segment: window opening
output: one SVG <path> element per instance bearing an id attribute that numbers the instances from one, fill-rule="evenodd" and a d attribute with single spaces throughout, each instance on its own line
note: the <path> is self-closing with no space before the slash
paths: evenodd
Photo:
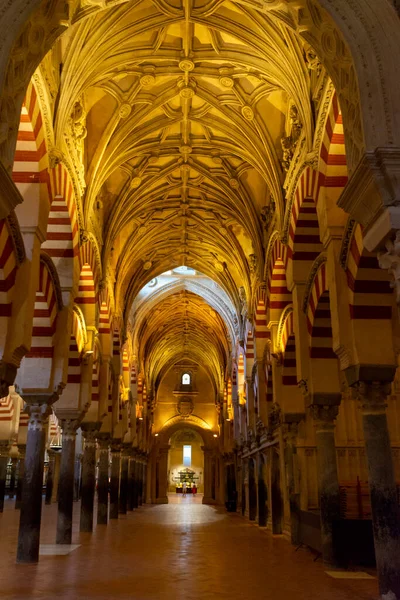
<path id="1" fill-rule="evenodd" d="M 184 373 L 182 376 L 182 384 L 185 385 L 190 385 L 191 381 L 191 377 L 189 373 Z"/>
<path id="2" fill-rule="evenodd" d="M 184 445 L 183 448 L 183 465 L 186 467 L 190 467 L 191 465 L 191 452 L 192 448 L 191 445 Z"/>

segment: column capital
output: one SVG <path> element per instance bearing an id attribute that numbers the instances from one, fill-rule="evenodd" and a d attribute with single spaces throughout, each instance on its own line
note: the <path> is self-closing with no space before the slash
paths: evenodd
<path id="1" fill-rule="evenodd" d="M 97 438 L 98 447 L 100 451 L 109 451 L 110 444 L 111 440 L 109 434 L 97 434 L 96 438 Z"/>
<path id="2" fill-rule="evenodd" d="M 356 396 L 360 403 L 363 414 L 384 414 L 386 410 L 386 400 L 391 391 L 391 382 L 383 382 L 379 381 L 369 382 L 359 381 L 353 388 Z"/>
<path id="3" fill-rule="evenodd" d="M 26 407 L 25 412 L 27 412 L 29 416 L 28 427 L 28 431 L 42 431 L 46 425 L 48 417 L 52 413 L 51 406 L 45 401 L 40 404 L 31 403 Z"/>
<path id="4" fill-rule="evenodd" d="M 111 452 L 114 454 L 120 454 L 122 449 L 122 446 L 121 439 L 112 439 L 110 444 Z"/>
<path id="5" fill-rule="evenodd" d="M 83 429 L 82 427 L 82 436 L 84 440 L 85 444 L 85 447 L 89 448 L 90 447 L 96 447 L 97 430 L 93 429 Z"/>
<path id="6" fill-rule="evenodd" d="M 337 418 L 339 411 L 339 405 L 333 405 L 311 404 L 310 407 L 311 413 L 315 423 L 316 429 L 322 431 L 326 431 L 333 430 L 335 426 L 335 419 Z"/>
<path id="7" fill-rule="evenodd" d="M 80 419 L 71 419 L 65 418 L 60 420 L 60 425 L 61 427 L 63 440 L 74 441 L 76 437 L 76 432 L 80 425 Z"/>

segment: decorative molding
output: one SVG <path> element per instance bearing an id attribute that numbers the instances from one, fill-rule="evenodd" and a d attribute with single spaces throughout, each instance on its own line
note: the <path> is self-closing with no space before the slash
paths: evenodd
<path id="1" fill-rule="evenodd" d="M 349 254 L 350 248 L 357 224 L 356 220 L 350 216 L 347 221 L 342 240 L 342 244 L 341 248 L 339 261 L 341 266 L 344 270 L 347 270 Z"/>
<path id="2" fill-rule="evenodd" d="M 303 303 L 303 312 L 307 315 L 308 306 L 314 283 L 317 274 L 322 265 L 328 260 L 325 254 L 321 253 L 315 260 L 311 268 L 308 280 L 306 284 Z"/>

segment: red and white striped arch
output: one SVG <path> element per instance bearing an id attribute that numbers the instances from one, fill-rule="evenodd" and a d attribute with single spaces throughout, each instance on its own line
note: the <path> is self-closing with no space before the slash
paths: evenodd
<path id="1" fill-rule="evenodd" d="M 37 201 L 44 197 L 50 205 L 50 189 L 48 173 L 48 158 L 42 117 L 35 88 L 31 83 L 28 87 L 24 103 L 22 108 L 12 175 L 13 180 L 25 200 Z"/>
<path id="2" fill-rule="evenodd" d="M 348 285 L 350 294 L 349 305 L 351 319 L 379 320 L 392 318 L 393 294 L 389 273 L 379 267 L 377 256 L 367 251 L 363 245 L 363 234 L 361 226 L 357 224 L 354 229 L 348 252 L 346 271 Z"/>
<path id="3" fill-rule="evenodd" d="M 71 391 L 71 386 L 75 386 L 74 388 L 79 394 L 79 387 L 81 380 L 81 359 L 83 350 L 87 340 L 83 315 L 78 307 L 74 307 L 73 316 L 72 329 L 70 337 L 69 355 L 68 362 L 68 376 L 67 374 L 68 391 Z"/>
<path id="4" fill-rule="evenodd" d="M 308 301 L 307 314 L 307 327 L 311 337 L 310 358 L 321 358 L 335 360 L 337 359 L 336 355 L 333 350 L 332 326 L 331 319 L 330 302 L 327 278 L 327 267 L 326 262 L 322 262 L 317 271 L 314 277 Z"/>
<path id="5" fill-rule="evenodd" d="M 314 261 L 322 249 L 319 232 L 319 224 L 317 215 L 315 199 L 318 176 L 317 172 L 308 166 L 303 172 L 298 182 L 293 203 L 289 228 L 288 249 L 288 257 L 296 262 L 301 261 Z"/>
<path id="6" fill-rule="evenodd" d="M 69 175 L 64 166 L 60 163 L 55 168 L 50 171 L 50 177 L 51 203 L 48 221 L 46 241 L 41 245 L 52 259 L 59 272 L 60 277 L 67 279 L 66 283 L 73 284 L 74 268 L 73 264 L 74 260 L 79 254 L 79 231 L 75 199 L 73 186 Z"/>
<path id="7" fill-rule="evenodd" d="M 17 263 L 12 238 L 8 228 L 7 219 L 0 220 L 0 319 L 5 319 L 11 316 L 12 310 L 12 302 L 17 270 Z M 3 330 L 6 331 L 6 326 Z"/>
<path id="8" fill-rule="evenodd" d="M 329 193 L 329 196 L 334 199 L 338 198 L 348 179 L 348 175 L 345 146 L 345 141 L 342 117 L 336 93 L 334 93 L 332 97 L 330 109 L 328 113 L 319 155 L 319 170 L 316 197 L 317 204 L 323 196 Z"/>
<path id="9" fill-rule="evenodd" d="M 287 246 L 283 245 L 279 239 L 276 239 L 269 256 L 268 273 L 267 283 L 268 297 L 269 321 L 279 321 L 282 310 L 292 301 L 292 297 L 287 287 L 286 272 L 288 256 L 287 255 Z"/>
<path id="10" fill-rule="evenodd" d="M 57 292 L 56 287 L 59 283 L 54 281 L 53 275 L 45 261 L 41 259 L 39 274 L 39 285 L 36 294 L 33 320 L 32 339 L 31 347 L 25 358 L 47 358 L 52 359 L 54 350 L 53 339 L 56 327 L 56 322 L 58 309 L 57 300 Z"/>
<path id="11" fill-rule="evenodd" d="M 283 356 L 282 381 L 283 385 L 288 385 L 292 386 L 297 385 L 296 351 L 293 316 L 293 307 L 288 307 L 282 315 L 281 322 L 279 326 L 279 337 L 280 335 L 279 346 Z"/>

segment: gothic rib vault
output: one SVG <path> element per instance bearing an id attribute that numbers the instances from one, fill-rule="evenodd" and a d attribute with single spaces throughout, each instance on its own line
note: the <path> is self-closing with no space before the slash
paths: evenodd
<path id="1" fill-rule="evenodd" d="M 362 494 L 361 520 L 372 515 L 381 596 L 399 599 L 400 546 L 395 473 L 400 474 L 399 379 L 399 218 L 400 126 L 398 111 L 400 88 L 395 75 L 400 36 L 397 11 L 389 0 L 19 0 L 0 2 L 0 26 L 14 10 L 0 37 L 0 396 L 0 495 L 5 463 L 25 456 L 25 480 L 36 474 L 22 501 L 18 562 L 38 561 L 42 486 L 45 446 L 51 451 L 62 430 L 61 480 L 57 543 L 70 543 L 72 532 L 72 470 L 76 447 L 82 455 L 81 531 L 92 531 L 95 468 L 98 464 L 98 524 L 108 523 L 108 471 L 111 460 L 110 517 L 116 518 L 144 498 L 155 503 L 168 502 L 170 441 L 184 431 L 195 439 L 204 467 L 204 502 L 235 505 L 248 518 L 304 544 L 302 524 L 312 522 L 325 565 L 338 566 L 341 557 L 334 531 L 335 522 L 350 520 L 352 506 L 343 513 L 343 489 Z"/>

